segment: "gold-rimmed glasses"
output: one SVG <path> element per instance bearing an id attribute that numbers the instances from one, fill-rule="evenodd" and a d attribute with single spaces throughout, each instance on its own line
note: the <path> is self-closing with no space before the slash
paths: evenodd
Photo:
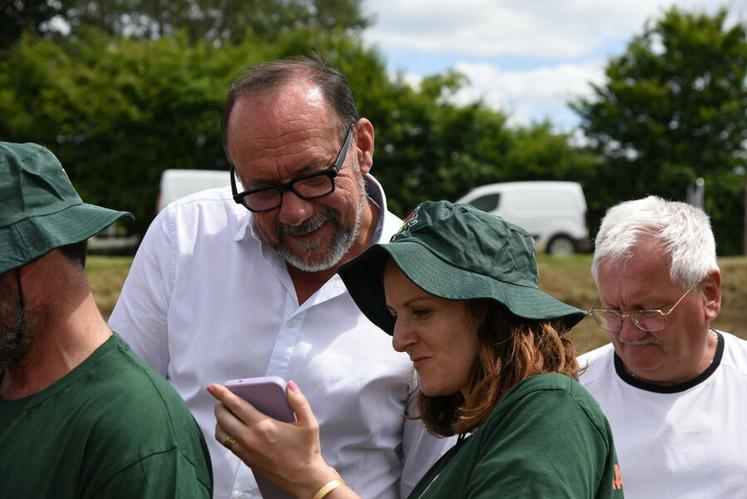
<path id="1" fill-rule="evenodd" d="M 629 318 L 634 325 L 641 330 L 647 332 L 657 332 L 663 330 L 666 324 L 666 319 L 684 299 L 699 283 L 695 283 L 666 311 L 656 309 L 652 310 L 637 310 L 625 313 L 618 310 L 610 309 L 593 308 L 589 310 L 588 314 L 592 316 L 598 326 L 610 332 L 615 333 L 619 332 L 622 328 L 625 318 Z M 596 298 L 595 305 L 599 302 L 600 298 Z"/>

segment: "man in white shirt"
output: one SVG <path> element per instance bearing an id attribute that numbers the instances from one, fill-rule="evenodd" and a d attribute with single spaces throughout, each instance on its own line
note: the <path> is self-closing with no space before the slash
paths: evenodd
<path id="1" fill-rule="evenodd" d="M 579 364 L 584 371 L 579 381 L 597 398 L 611 425 L 627 498 L 692 498 L 745 497 L 743 478 L 747 473 L 747 461 L 744 457 L 747 441 L 744 420 L 747 409 L 747 342 L 727 333 L 710 329 L 710 323 L 719 315 L 721 277 L 716 258 L 715 243 L 708 218 L 702 210 L 686 204 L 650 197 L 622 203 L 608 210 L 596 238 L 592 271 L 599 293 L 598 301 L 590 313 L 598 324 L 610 333 L 612 343 L 581 356 Z"/>
<path id="2" fill-rule="evenodd" d="M 346 77 L 315 59 L 299 58 L 262 64 L 237 79 L 229 93 L 222 125 L 225 150 L 231 166 L 232 190 L 215 189 L 196 194 L 169 205 L 157 216 L 144 238 L 109 323 L 141 355 L 170 380 L 189 405 L 208 440 L 213 464 L 215 497 L 259 497 L 251 472 L 214 437 L 214 401 L 205 389 L 208 384 L 235 378 L 271 375 L 294 381 L 304 390 L 320 422 L 323 456 L 366 498 L 404 497 L 452 442 L 429 435 L 419 421 L 410 419 L 417 380 L 408 357 L 393 350 L 386 336 L 360 313 L 335 270 L 374 243 L 387 241 L 402 222 L 387 210 L 383 189 L 369 173 L 374 149 L 374 129 L 369 120 L 358 116 Z"/>

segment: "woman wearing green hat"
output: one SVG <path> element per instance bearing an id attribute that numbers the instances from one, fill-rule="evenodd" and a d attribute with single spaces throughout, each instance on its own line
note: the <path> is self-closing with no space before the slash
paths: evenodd
<path id="1" fill-rule="evenodd" d="M 459 435 L 457 444 L 430 469 L 410 495 L 415 498 L 508 497 L 551 497 L 592 498 L 623 497 L 622 482 L 609 426 L 597 403 L 577 382 L 576 351 L 566 333 L 586 314 L 561 302 L 539 290 L 533 239 L 521 228 L 469 206 L 442 201 L 419 204 L 388 244 L 377 244 L 338 271 L 362 313 L 392 337 L 394 349 L 409 354 L 419 376 L 419 415 L 431 432 L 444 436 Z M 222 387 L 213 384 L 209 391 L 222 402 L 216 408 L 216 437 L 221 441 L 232 435 L 232 451 L 255 470 L 297 497 L 328 498 L 358 497 L 322 458 L 316 419 L 295 382 L 288 382 L 288 401 L 298 420 L 294 423 L 281 423 L 266 417 Z"/>

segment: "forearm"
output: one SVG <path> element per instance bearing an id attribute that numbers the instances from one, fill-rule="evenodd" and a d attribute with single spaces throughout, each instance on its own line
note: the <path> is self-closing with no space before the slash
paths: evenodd
<path id="1" fill-rule="evenodd" d="M 306 485 L 293 495 L 298 499 L 357 499 L 361 497 L 352 489 L 348 486 L 336 470 L 325 463 L 326 470 L 321 471 L 309 477 Z"/>
<path id="2" fill-rule="evenodd" d="M 331 491 L 325 492 L 326 489 L 320 488 L 318 494 L 311 497 L 313 499 L 358 499 L 361 497 L 348 486 L 343 483 L 337 487 L 335 483 L 324 484 L 326 485 L 335 487 Z"/>

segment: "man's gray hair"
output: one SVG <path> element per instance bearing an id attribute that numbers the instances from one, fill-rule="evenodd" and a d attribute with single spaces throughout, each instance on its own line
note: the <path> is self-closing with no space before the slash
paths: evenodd
<path id="1" fill-rule="evenodd" d="M 595 241 L 595 248 L 591 272 L 595 282 L 599 286 L 599 264 L 615 264 L 625 262 L 633 256 L 638 245 L 655 244 L 670 257 L 670 281 L 686 289 L 704 279 L 712 272 L 718 270 L 715 241 L 708 217 L 703 210 L 682 202 L 667 201 L 657 196 L 649 196 L 645 198 L 623 202 L 609 209 L 603 219 Z"/>

